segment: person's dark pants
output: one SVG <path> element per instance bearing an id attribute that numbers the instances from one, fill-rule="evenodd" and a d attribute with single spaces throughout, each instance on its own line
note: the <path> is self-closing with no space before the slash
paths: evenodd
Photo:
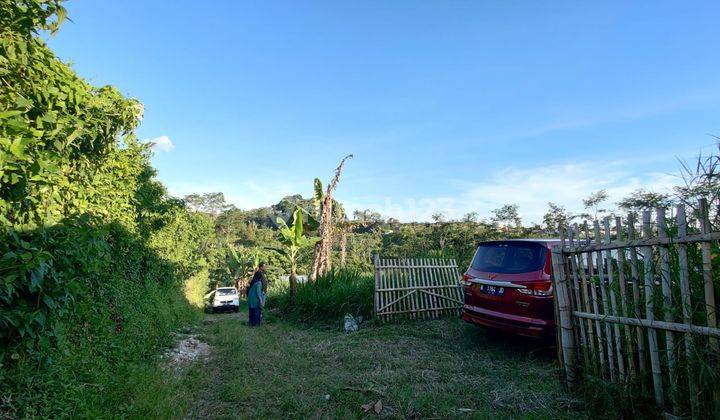
<path id="1" fill-rule="evenodd" d="M 249 322 L 250 326 L 257 326 L 261 324 L 262 316 L 261 312 L 261 308 L 249 308 Z"/>

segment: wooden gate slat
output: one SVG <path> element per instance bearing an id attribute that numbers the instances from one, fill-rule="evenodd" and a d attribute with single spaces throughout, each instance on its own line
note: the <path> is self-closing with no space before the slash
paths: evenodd
<path id="1" fill-rule="evenodd" d="M 375 265 L 376 275 L 375 302 L 375 311 L 381 321 L 385 322 L 398 320 L 404 317 L 412 319 L 429 318 L 436 318 L 446 315 L 458 315 L 463 304 L 463 298 L 458 268 L 456 262 L 450 259 L 446 260 L 433 258 L 409 259 L 387 259 L 376 256 L 373 260 Z"/>

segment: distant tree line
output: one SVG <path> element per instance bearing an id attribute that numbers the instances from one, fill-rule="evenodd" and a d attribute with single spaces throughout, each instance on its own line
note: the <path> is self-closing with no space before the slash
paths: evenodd
<path id="1" fill-rule="evenodd" d="M 485 240 L 512 238 L 555 237 L 559 236 L 558 227 L 609 216 L 619 212 L 636 212 L 657 207 L 668 207 L 681 200 L 687 187 L 677 187 L 676 195 L 637 189 L 613 205 L 606 190 L 599 190 L 582 199 L 584 211 L 576 214 L 550 201 L 540 224 L 523 224 L 518 204 L 508 203 L 493 210 L 487 218 L 481 218 L 477 212 L 471 212 L 456 220 L 449 220 L 441 213 L 432 214 L 431 222 L 401 222 L 372 210 L 356 210 L 348 218 L 341 203 L 334 202 L 333 216 L 338 222 L 333 234 L 335 238 L 332 253 L 337 266 L 364 271 L 372 271 L 372 256 L 376 254 L 393 258 L 454 258 L 462 268 L 468 265 L 478 243 Z M 238 209 L 226 203 L 221 193 L 185 196 L 188 207 L 213 215 L 218 242 L 233 248 L 248 259 L 255 255 L 260 255 L 271 263 L 271 274 L 278 275 L 289 274 L 289 265 L 276 250 L 283 245 L 276 219 L 280 218 L 288 224 L 292 224 L 293 209 L 300 208 L 310 215 L 313 211 L 313 199 L 297 195 L 287 196 L 274 205 L 248 210 Z M 297 255 L 296 269 L 298 274 L 310 274 L 312 251 L 306 248 Z M 317 229 L 306 221 L 304 227 L 308 236 L 317 235 Z M 216 281 L 231 282 L 229 276 L 215 276 Z M 215 273 L 220 273 L 224 270 L 221 263 Z"/>

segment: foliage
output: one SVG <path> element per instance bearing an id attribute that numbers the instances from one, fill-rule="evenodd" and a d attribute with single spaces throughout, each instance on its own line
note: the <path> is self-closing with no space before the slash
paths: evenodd
<path id="1" fill-rule="evenodd" d="M 658 208 L 667 208 L 671 206 L 673 202 L 669 194 L 664 194 L 646 190 L 641 188 L 634 191 L 617 203 L 620 208 L 627 211 L 640 212 L 640 211 Z"/>
<path id="2" fill-rule="evenodd" d="M 608 200 L 609 196 L 606 190 L 603 189 L 596 192 L 590 194 L 589 196 L 582 200 L 584 206 L 586 210 L 592 211 L 592 214 L 586 214 L 580 215 L 584 218 L 590 220 L 598 220 L 598 217 L 600 214 L 607 213 L 607 209 L 600 206 Z"/>
<path id="3" fill-rule="evenodd" d="M 205 215 L 187 212 L 183 202 L 169 198 L 163 186 L 154 179 L 149 147 L 138 142 L 132 132 L 142 117 L 143 107 L 136 100 L 124 98 L 114 87 L 93 87 L 77 76 L 71 67 L 57 59 L 36 33 L 41 30 L 55 31 L 66 15 L 58 0 L 17 0 L 0 2 L 0 386 L 0 417 L 7 413 L 15 417 L 106 416 L 105 406 L 116 407 L 119 415 L 133 411 L 125 395 L 132 386 L 136 374 L 169 339 L 172 330 L 196 317 L 183 294 L 183 280 L 198 274 L 199 284 L 213 257 L 214 235 L 212 220 Z"/>
<path id="4" fill-rule="evenodd" d="M 292 223 L 289 227 L 282 218 L 278 218 L 277 221 L 281 238 L 281 243 L 285 247 L 277 250 L 285 256 L 290 264 L 290 292 L 294 295 L 296 291 L 297 260 L 300 252 L 304 249 L 312 247 L 321 239 L 318 237 L 305 237 L 303 229 L 303 211 L 298 207 L 293 213 Z"/>
<path id="5" fill-rule="evenodd" d="M 213 192 L 211 193 L 186 195 L 183 200 L 190 210 L 204 213 L 216 216 L 223 212 L 233 209 L 234 206 L 227 204 L 223 193 L 219 192 Z"/>
<path id="6" fill-rule="evenodd" d="M 2 7 L 2 13 L 0 13 L 0 28 L 6 28 L 7 31 L 29 36 L 33 33 L 39 30 L 48 30 L 54 33 L 66 18 L 66 10 L 61 6 L 62 0 L 26 0 L 22 1 L 11 1 L 5 2 Z"/>
<path id="7" fill-rule="evenodd" d="M 565 207 L 549 202 L 547 211 L 543 217 L 543 222 L 546 232 L 552 235 L 559 235 L 559 226 L 569 226 L 569 224 L 576 216 L 566 210 Z"/>
<path id="8" fill-rule="evenodd" d="M 275 287 L 268 296 L 268 307 L 277 309 L 284 315 L 301 322 L 331 322 L 338 321 L 346 314 L 363 317 L 368 320 L 372 315 L 373 308 L 374 278 L 370 275 L 351 270 L 330 271 L 325 275 L 318 277 L 315 282 L 309 282 L 298 285 L 297 294 L 293 301 L 289 288 Z"/>
<path id="9" fill-rule="evenodd" d="M 317 213 L 313 220 L 318 220 L 317 234 L 320 239 L 315 245 L 312 266 L 309 279 L 313 281 L 319 276 L 321 276 L 332 269 L 333 240 L 336 235 L 336 226 L 339 221 L 333 209 L 333 205 L 334 201 L 332 197 L 339 181 L 346 161 L 353 158 L 352 154 L 344 157 L 336 168 L 334 176 L 328 184 L 324 194 L 322 190 L 322 184 L 319 179 L 315 178 L 314 189 L 314 196 L 315 206 Z M 343 214 L 342 220 L 346 219 Z"/>
<path id="10" fill-rule="evenodd" d="M 716 145 L 716 149 L 712 152 L 705 155 L 701 153 L 695 160 L 694 164 L 681 161 L 681 174 L 684 184 L 675 188 L 675 193 L 677 200 L 695 211 L 699 210 L 697 207 L 698 199 L 704 198 L 710 203 L 716 203 L 720 201 L 720 140 Z M 720 224 L 720 211 L 714 206 L 710 206 L 709 213 L 712 224 L 717 228 Z"/>
<path id="11" fill-rule="evenodd" d="M 491 220 L 496 224 L 501 227 L 506 229 L 514 228 L 518 228 L 522 226 L 522 221 L 518 211 L 519 207 L 517 204 L 506 204 L 500 208 L 493 210 L 493 216 Z"/>

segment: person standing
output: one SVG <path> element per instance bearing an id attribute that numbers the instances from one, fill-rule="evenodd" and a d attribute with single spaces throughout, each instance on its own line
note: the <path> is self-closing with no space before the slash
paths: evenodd
<path id="1" fill-rule="evenodd" d="M 262 318 L 262 308 L 265 303 L 265 299 L 267 288 L 267 281 L 265 273 L 266 269 L 266 262 L 261 262 L 258 267 L 257 271 L 255 272 L 248 288 L 247 297 L 249 312 L 249 322 L 250 326 L 257 326 L 261 324 Z"/>

